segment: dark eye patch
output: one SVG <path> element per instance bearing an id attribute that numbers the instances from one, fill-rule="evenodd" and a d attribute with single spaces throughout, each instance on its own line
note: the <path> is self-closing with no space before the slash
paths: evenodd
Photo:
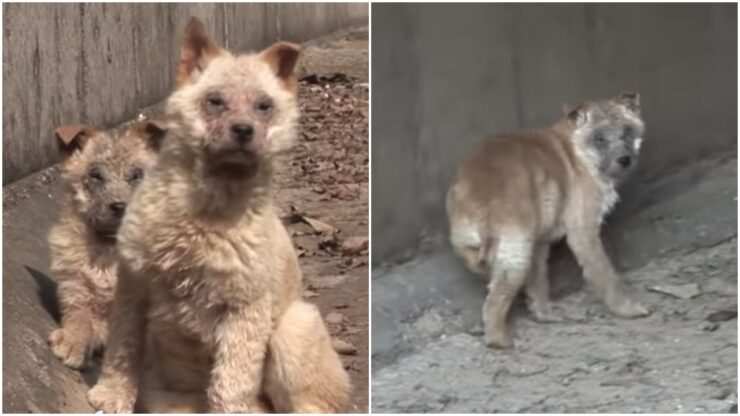
<path id="1" fill-rule="evenodd" d="M 143 179 L 144 175 L 144 171 L 140 168 L 136 167 L 131 170 L 128 178 L 128 182 L 131 183 L 135 183 Z"/>
<path id="2" fill-rule="evenodd" d="M 626 126 L 623 131 L 623 133 L 622 137 L 626 139 L 628 139 L 633 138 L 634 134 L 634 130 L 632 127 L 628 126 Z"/>
<path id="3" fill-rule="evenodd" d="M 99 167 L 95 166 L 88 170 L 87 177 L 93 181 L 100 182 L 104 181 L 104 177 Z"/>
<path id="4" fill-rule="evenodd" d="M 225 101 L 218 93 L 211 93 L 206 96 L 205 103 L 205 107 L 207 112 L 212 114 L 216 114 L 224 111 L 228 108 Z"/>
<path id="5" fill-rule="evenodd" d="M 86 174 L 86 183 L 88 188 L 94 191 L 102 190 L 105 186 L 106 179 L 101 168 L 97 166 L 92 166 L 94 167 L 90 167 Z"/>
<path id="6" fill-rule="evenodd" d="M 606 143 L 607 142 L 605 134 L 601 131 L 598 131 L 594 134 L 593 139 L 594 143 L 598 146 L 603 147 Z"/>
<path id="7" fill-rule="evenodd" d="M 271 99 L 267 97 L 262 99 L 257 103 L 256 108 L 259 112 L 267 114 L 268 113 L 273 109 L 273 103 Z"/>

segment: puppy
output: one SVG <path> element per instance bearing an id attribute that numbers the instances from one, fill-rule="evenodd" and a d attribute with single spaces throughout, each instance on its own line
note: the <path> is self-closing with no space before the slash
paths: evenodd
<path id="1" fill-rule="evenodd" d="M 53 353 L 71 368 L 81 368 L 92 351 L 104 345 L 107 337 L 107 318 L 116 280 L 117 258 L 115 251 L 115 237 L 131 195 L 143 178 L 145 171 L 155 162 L 157 145 L 164 133 L 161 121 L 145 121 L 121 131 L 105 133 L 83 125 L 59 126 L 55 131 L 63 159 L 62 179 L 67 189 L 67 198 L 62 202 L 60 219 L 50 232 L 51 271 L 58 284 L 57 293 L 61 311 L 61 327 L 51 333 L 49 340 Z"/>
<path id="2" fill-rule="evenodd" d="M 106 412 L 131 412 L 137 397 L 143 411 L 261 412 L 270 410 L 261 398 L 265 396 L 276 412 L 336 412 L 346 406 L 350 383 L 317 308 L 302 301 L 302 278 L 293 244 L 277 215 L 271 194 L 275 156 L 289 148 L 295 136 L 298 115 L 295 65 L 300 51 L 296 45 L 280 42 L 256 54 L 234 55 L 210 42 L 200 21 L 192 19 L 185 30 L 177 76 L 177 88 L 167 101 L 167 113 L 173 120 L 156 166 L 132 199 L 119 233 L 121 264 L 111 321 L 111 339 L 98 384 L 87 394 L 91 405 Z"/>
<path id="3" fill-rule="evenodd" d="M 498 348 L 512 347 L 513 343 L 506 324 L 506 317 L 513 300 L 523 286 L 530 300 L 530 307 L 536 318 L 543 321 L 556 320 L 550 311 L 547 261 L 550 244 L 564 237 L 583 269 L 585 277 L 613 313 L 621 317 L 632 318 L 647 315 L 648 310 L 625 293 L 600 239 L 600 225 L 617 200 L 616 186 L 635 166 L 644 130 L 638 94 L 625 92 L 613 99 L 586 103 L 564 109 L 566 116 L 549 128 L 501 134 L 485 141 L 459 168 L 447 196 L 446 205 L 450 226 L 450 240 L 454 249 L 470 270 L 489 278 L 488 294 L 483 307 L 486 345 Z"/>

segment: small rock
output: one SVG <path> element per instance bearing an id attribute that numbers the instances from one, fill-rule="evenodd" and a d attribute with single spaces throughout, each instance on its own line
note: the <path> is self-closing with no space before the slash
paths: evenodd
<path id="1" fill-rule="evenodd" d="M 316 289 L 327 289 L 335 287 L 342 283 L 346 281 L 348 277 L 347 275 L 332 275 L 328 276 L 324 276 L 316 279 L 312 281 L 312 287 Z"/>
<path id="2" fill-rule="evenodd" d="M 685 299 L 690 299 L 696 297 L 702 293 L 698 284 L 694 283 L 689 284 L 679 285 L 667 285 L 650 287 L 646 288 L 650 291 L 667 294 L 678 298 Z"/>
<path id="3" fill-rule="evenodd" d="M 712 332 L 718 329 L 719 328 L 719 324 L 715 322 L 711 322 L 713 323 L 705 323 L 701 328 L 703 331 Z"/>
<path id="4" fill-rule="evenodd" d="M 321 233 L 334 233 L 338 231 L 335 227 L 331 226 L 331 225 L 316 219 L 305 216 L 302 216 L 301 219 L 312 227 L 316 232 Z"/>
<path id="5" fill-rule="evenodd" d="M 332 251 L 336 249 L 340 246 L 339 240 L 336 234 L 332 233 L 333 234 L 323 236 L 318 244 L 318 248 L 324 250 L 328 251 Z"/>
<path id="6" fill-rule="evenodd" d="M 342 249 L 345 253 L 352 254 L 356 254 L 368 248 L 368 243 L 369 241 L 367 236 L 361 237 L 350 237 L 342 242 Z"/>
<path id="7" fill-rule="evenodd" d="M 710 322 L 722 322 L 737 318 L 737 310 L 721 310 L 708 315 L 706 319 Z"/>
<path id="8" fill-rule="evenodd" d="M 355 355 L 357 352 L 357 348 L 352 344 L 346 341 L 339 339 L 332 339 L 332 345 L 335 351 L 340 354 L 345 355 Z"/>
<path id="9" fill-rule="evenodd" d="M 719 400 L 723 400 L 728 397 L 732 394 L 732 390 L 729 388 L 723 388 L 714 393 L 711 397 L 714 399 Z"/>
<path id="10" fill-rule="evenodd" d="M 344 320 L 344 315 L 338 312 L 332 312 L 328 314 L 327 315 L 325 319 L 327 323 L 332 324 L 337 324 L 335 325 L 341 324 Z"/>

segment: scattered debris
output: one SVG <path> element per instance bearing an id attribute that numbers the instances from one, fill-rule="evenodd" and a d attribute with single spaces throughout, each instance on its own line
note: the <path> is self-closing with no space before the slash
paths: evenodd
<path id="1" fill-rule="evenodd" d="M 357 352 L 357 348 L 352 344 L 346 341 L 339 339 L 332 339 L 332 345 L 335 351 L 343 355 L 355 355 Z"/>
<path id="2" fill-rule="evenodd" d="M 344 316 L 342 313 L 336 312 L 330 312 L 326 317 L 325 319 L 327 323 L 337 325 L 341 324 L 344 320 Z"/>
<path id="3" fill-rule="evenodd" d="M 342 73 L 334 73 L 332 74 L 323 74 L 319 75 L 315 74 L 311 74 L 301 78 L 301 81 L 311 85 L 330 83 L 345 82 L 349 81 L 347 75 Z"/>
<path id="4" fill-rule="evenodd" d="M 672 285 L 668 284 L 666 285 L 647 287 L 649 291 L 666 294 L 673 296 L 677 298 L 686 299 L 690 299 L 696 297 L 702 293 L 698 284 L 696 283 L 689 284 L 677 285 Z"/>
<path id="5" fill-rule="evenodd" d="M 348 238 L 342 242 L 341 246 L 343 251 L 347 254 L 358 254 L 367 249 L 368 247 L 368 237 L 366 236 L 364 237 L 352 237 Z"/>
<path id="6" fill-rule="evenodd" d="M 317 233 L 321 233 L 332 234 L 338 232 L 337 228 L 336 228 L 331 225 L 316 219 L 305 216 L 301 217 L 301 219 L 312 227 Z"/>
<path id="7" fill-rule="evenodd" d="M 737 310 L 722 310 L 712 313 L 707 316 L 706 320 L 710 322 L 722 322 L 737 318 Z"/>
<path id="8" fill-rule="evenodd" d="M 700 328 L 704 331 L 708 332 L 712 332 L 716 331 L 719 327 L 719 323 L 713 322 L 709 322 L 711 323 L 706 323 Z"/>

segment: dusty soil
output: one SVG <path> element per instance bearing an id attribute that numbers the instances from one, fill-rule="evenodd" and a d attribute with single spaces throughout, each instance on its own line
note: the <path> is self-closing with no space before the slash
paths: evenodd
<path id="1" fill-rule="evenodd" d="M 305 298 L 319 306 L 334 337 L 344 343 L 343 362 L 353 381 L 352 399 L 347 412 L 367 413 L 368 409 L 368 214 L 368 137 L 367 28 L 345 30 L 307 43 L 300 65 L 303 79 L 300 84 L 299 103 L 302 112 L 300 136 L 295 150 L 285 157 L 277 173 L 276 199 L 299 254 L 304 276 Z M 48 271 L 49 262 L 46 236 L 57 215 L 55 203 L 63 197 L 57 167 L 53 167 L 3 187 L 3 411 L 17 413 L 34 412 L 65 412 L 84 413 L 92 411 L 83 395 L 97 377 L 98 366 L 81 373 L 66 368 L 52 355 L 46 344 L 48 333 L 58 325 L 54 282 Z M 155 115 L 163 109 L 161 104 L 142 110 L 142 114 Z"/>
<path id="2" fill-rule="evenodd" d="M 402 265 L 390 265 L 373 270 L 372 372 L 373 412 L 504 413 L 659 413 L 690 412 L 737 413 L 737 155 L 723 158 L 699 161 L 649 183 L 641 184 L 636 199 L 624 202 L 605 230 L 608 251 L 636 295 L 653 311 L 648 318 L 625 320 L 612 317 L 584 284 L 572 257 L 562 246 L 552 249 L 550 278 L 556 311 L 566 318 L 564 323 L 544 324 L 534 322 L 521 303 L 515 307 L 510 321 L 516 338 L 513 350 L 490 350 L 483 345 L 480 313 L 486 290 L 483 280 L 467 273 L 448 247 L 439 247 Z"/>
<path id="3" fill-rule="evenodd" d="M 333 336 L 351 343 L 357 351 L 342 358 L 352 378 L 354 387 L 352 405 L 347 411 L 365 413 L 368 409 L 368 338 L 369 334 L 368 313 L 368 161 L 368 85 L 355 78 L 337 74 L 328 76 L 310 76 L 301 82 L 300 95 L 302 118 L 302 130 L 299 145 L 278 175 L 277 198 L 299 254 L 305 278 L 307 298 L 321 307 Z"/>

